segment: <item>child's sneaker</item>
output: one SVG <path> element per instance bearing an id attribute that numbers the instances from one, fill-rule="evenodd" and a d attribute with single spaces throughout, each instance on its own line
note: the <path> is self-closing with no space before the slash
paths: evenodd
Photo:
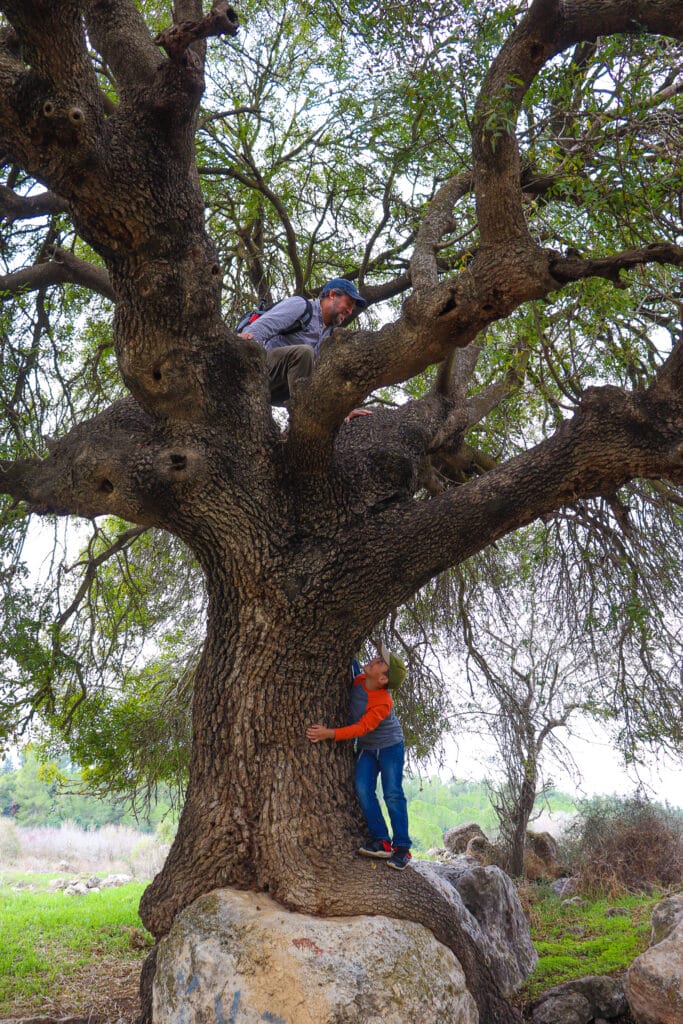
<path id="1" fill-rule="evenodd" d="M 387 859 L 392 857 L 392 848 L 390 843 L 385 840 L 369 840 L 362 845 L 358 850 L 359 854 L 364 856 L 383 859 Z"/>
<path id="2" fill-rule="evenodd" d="M 397 847 L 396 846 L 387 862 L 388 866 L 399 871 L 404 870 L 407 866 L 411 859 L 411 854 L 409 848 Z"/>

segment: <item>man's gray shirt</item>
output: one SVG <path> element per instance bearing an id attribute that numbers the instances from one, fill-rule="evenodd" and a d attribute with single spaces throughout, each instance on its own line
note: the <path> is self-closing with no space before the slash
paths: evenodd
<path id="1" fill-rule="evenodd" d="M 320 300 L 311 301 L 312 315 L 309 324 L 303 329 L 284 335 L 279 332 L 285 330 L 304 315 L 306 310 L 306 300 L 299 296 L 292 296 L 283 300 L 243 329 L 252 334 L 255 340 L 267 350 L 295 345 L 308 345 L 312 347 L 317 358 L 320 342 L 332 331 L 332 326 L 323 324 Z"/>

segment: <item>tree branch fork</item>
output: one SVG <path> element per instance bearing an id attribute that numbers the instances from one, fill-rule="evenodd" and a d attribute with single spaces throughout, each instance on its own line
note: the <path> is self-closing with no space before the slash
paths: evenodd
<path id="1" fill-rule="evenodd" d="M 350 566 L 359 564 L 358 551 L 371 551 L 387 534 L 392 536 L 392 553 L 386 569 L 369 582 L 364 569 L 359 579 L 369 616 L 368 629 L 377 619 L 377 607 L 394 608 L 428 578 L 460 562 L 507 533 L 582 498 L 613 494 L 634 476 L 683 484 L 683 392 L 679 381 L 681 353 L 676 350 L 650 390 L 630 393 L 612 386 L 589 388 L 576 415 L 562 424 L 556 433 L 521 456 L 428 500 L 414 500 L 421 487 L 420 471 L 445 420 L 455 422 L 452 404 L 438 396 L 372 417 L 367 426 L 351 424 L 342 432 L 332 457 L 335 465 L 348 467 L 332 490 L 322 489 L 318 496 L 293 490 L 286 461 L 269 462 L 264 494 L 280 494 L 282 509 L 300 503 L 303 538 L 310 523 L 343 518 L 340 499 L 355 511 L 338 533 L 333 559 L 347 551 Z M 228 474 L 218 487 L 213 467 L 212 443 L 189 431 L 175 437 L 129 399 L 52 444 L 48 458 L 0 464 L 0 489 L 36 512 L 89 516 L 114 514 L 140 525 L 156 525 L 189 537 L 212 537 L 213 508 L 229 508 L 240 484 Z M 268 544 L 273 521 L 254 522 L 251 517 L 248 528 Z M 234 515 L 234 545 L 244 527 L 243 515 Z M 189 495 L 202 493 L 204 499 L 194 507 Z M 214 543 L 231 544 L 230 537 L 215 535 Z M 341 499 L 339 481 L 345 479 L 346 497 Z M 302 572 L 309 556 L 302 548 Z M 358 526 L 358 507 L 366 509 Z M 294 575 L 300 560 L 291 562 Z M 377 477 L 378 457 L 383 468 Z"/>
<path id="2" fill-rule="evenodd" d="M 420 275 L 415 264 L 417 290 L 405 304 L 401 322 L 378 333 L 357 331 L 353 337 L 338 331 L 333 347 L 328 345 L 310 387 L 302 389 L 293 402 L 291 439 L 293 447 L 314 445 L 329 453 L 332 439 L 345 415 L 377 387 L 401 382 L 447 356 L 454 348 L 467 345 L 488 323 L 505 316 L 524 301 L 545 296 L 568 281 L 598 275 L 620 283 L 619 270 L 657 259 L 661 262 L 680 262 L 680 249 L 662 244 L 600 260 L 580 259 L 574 254 L 545 256 L 531 243 L 526 230 L 505 237 L 505 245 L 487 243 L 487 234 L 471 268 L 451 280 L 434 284 L 431 272 Z M 509 86 L 509 75 L 528 58 L 529 33 L 540 32 L 544 39 L 536 63 L 593 28 L 573 5 L 563 8 L 563 20 L 552 29 L 546 15 L 555 5 L 538 0 L 495 62 L 494 82 L 500 91 L 498 63 Z M 59 22 L 66 53 L 59 61 L 49 55 L 40 28 L 43 5 L 8 3 L 6 9 L 20 36 L 41 56 L 45 69 L 59 88 L 68 80 L 66 58 L 71 56 L 71 71 L 87 58 L 78 19 Z M 171 55 L 170 62 L 148 60 L 156 75 L 166 76 L 164 89 L 182 93 L 182 84 L 164 71 L 164 66 L 178 62 L 192 44 L 211 35 L 237 32 L 237 15 L 226 2 L 218 2 L 204 19 L 180 22 L 161 33 L 155 41 Z M 504 146 L 490 157 L 480 153 L 472 175 L 467 172 L 442 191 L 422 233 L 422 244 L 433 247 L 449 223 L 448 208 L 474 182 L 482 212 L 485 208 L 481 166 L 504 177 L 514 204 L 521 210 L 520 174 L 515 163 L 514 182 L 508 182 Z M 112 193 L 112 182 L 106 178 L 106 164 L 98 156 L 98 141 L 104 121 L 94 88 L 92 69 L 86 79 L 86 91 L 97 111 L 94 137 L 86 125 L 71 167 L 66 150 L 57 137 L 41 135 L 33 156 L 44 150 L 48 177 L 52 166 L 50 152 L 58 152 L 61 171 L 79 169 L 87 151 L 97 159 L 89 177 L 95 176 L 100 206 Z M 16 278 L 7 274 L 4 280 L 8 290 L 74 279 L 110 296 L 112 286 L 101 273 L 88 280 L 86 268 L 64 258 L 61 268 Z M 126 343 L 122 338 L 123 361 L 137 397 L 152 410 L 169 404 L 160 389 L 142 387 L 143 369 L 130 371 L 131 361 L 125 357 Z M 87 226 L 92 219 L 92 198 L 70 188 L 70 199 L 78 218 Z M 105 50 L 113 45 L 116 25 L 108 27 L 95 11 L 94 17 Z M 611 2 L 605 5 L 604 16 L 620 27 L 625 16 Z M 101 241 L 102 250 L 141 244 L 121 237 Z M 154 47 L 137 23 L 130 31 L 136 46 Z M 670 2 L 657 15 L 662 24 L 675 25 Z M 143 289 L 154 276 L 138 265 L 136 276 Z M 653 5 L 647 0 L 640 0 L 638 7 L 646 24 Z M 163 362 L 163 353 L 154 351 L 142 357 Z M 45 121 L 47 105 L 55 104 L 48 97 L 40 111 Z M 168 410 L 182 407 L 174 394 Z M 513 100 L 519 104 L 525 90 L 521 86 Z M 190 106 L 182 114 L 186 125 L 190 125 Z M 173 347 L 170 337 L 160 339 L 160 345 Z M 120 7 L 132 19 L 125 2 Z M 18 129 L 13 121 L 9 136 Z M 119 75 L 131 74 L 122 67 Z M 190 404 L 198 405 L 194 393 Z"/>
<path id="3" fill-rule="evenodd" d="M 154 40 L 156 44 L 164 49 L 172 61 L 179 62 L 183 59 L 189 47 L 197 41 L 222 35 L 236 36 L 239 26 L 238 15 L 232 6 L 224 0 L 215 0 L 208 15 L 201 19 L 182 21 L 158 33 Z"/>

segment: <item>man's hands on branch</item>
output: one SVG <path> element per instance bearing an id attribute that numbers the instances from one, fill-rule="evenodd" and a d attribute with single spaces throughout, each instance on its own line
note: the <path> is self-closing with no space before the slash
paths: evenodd
<path id="1" fill-rule="evenodd" d="M 315 724 L 307 728 L 306 735 L 309 740 L 316 743 L 327 739 L 334 739 L 335 730 L 324 726 L 321 724 Z"/>
<path id="2" fill-rule="evenodd" d="M 355 418 L 372 415 L 371 410 L 363 409 L 354 409 L 346 416 L 344 422 L 348 423 Z"/>

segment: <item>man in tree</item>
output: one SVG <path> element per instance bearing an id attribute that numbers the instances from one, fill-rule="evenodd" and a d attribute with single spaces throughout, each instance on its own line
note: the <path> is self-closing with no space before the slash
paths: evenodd
<path id="1" fill-rule="evenodd" d="M 403 732 L 393 709 L 393 699 L 388 690 L 400 687 L 406 677 L 406 667 L 402 660 L 382 644 L 379 655 L 362 667 L 354 660 L 349 716 L 351 724 L 340 728 L 328 728 L 318 723 L 306 729 L 307 738 L 313 742 L 329 739 L 336 741 L 357 740 L 355 767 L 355 788 L 371 837 L 359 849 L 360 855 L 387 860 L 389 866 L 401 871 L 409 864 L 411 843 L 408 831 L 407 803 L 403 789 L 404 741 Z M 377 797 L 376 787 L 381 775 L 383 793 L 393 831 L 393 845 Z"/>
<path id="2" fill-rule="evenodd" d="M 159 940 L 198 895 L 225 886 L 266 892 L 287 908 L 324 915 L 385 914 L 422 923 L 457 956 L 486 1024 L 517 1019 L 448 899 L 416 871 L 378 872 L 354 855 L 362 834 L 345 743 L 325 750 L 304 740 L 309 723 L 344 720 L 348 705 L 347 666 L 363 639 L 436 578 L 531 523 L 562 515 L 590 521 L 582 502 L 601 503 L 626 523 L 623 489 L 637 486 L 650 526 L 664 503 L 679 508 L 683 481 L 683 345 L 673 327 L 680 304 L 670 267 L 683 265 L 673 181 L 680 168 L 672 136 L 625 145 L 624 123 L 658 129 L 681 92 L 659 62 L 657 76 L 623 74 L 623 52 L 647 57 L 683 38 L 681 0 L 535 0 L 512 11 L 494 2 L 484 45 L 508 35 L 498 54 L 451 55 L 431 110 L 432 82 L 417 90 L 409 72 L 394 97 L 396 113 L 414 103 L 396 138 L 393 114 L 381 115 L 401 61 L 392 49 L 378 88 L 365 142 L 383 163 L 369 204 L 379 220 L 361 245 L 355 218 L 346 244 L 326 268 L 312 266 L 321 234 L 335 239 L 349 187 L 358 195 L 377 169 L 362 142 L 351 177 L 346 170 L 361 124 L 351 88 L 333 89 L 351 123 L 339 159 L 345 173 L 293 223 L 282 197 L 296 192 L 286 173 L 279 196 L 257 166 L 268 146 L 251 146 L 251 122 L 235 133 L 229 202 L 250 190 L 221 251 L 207 232 L 205 185 L 214 168 L 196 158 L 195 137 L 201 126 L 244 116 L 278 129 L 277 118 L 260 118 L 263 89 L 252 104 L 205 119 L 201 110 L 208 37 L 238 33 L 236 12 L 220 0 L 205 14 L 199 0 L 174 1 L 172 25 L 154 37 L 144 18 L 157 22 L 168 6 L 118 0 L 1 0 L 0 141 L 6 173 L 1 196 L 7 222 L 20 222 L 11 252 L 26 265 L 6 267 L 0 286 L 20 307 L 1 376 L 7 453 L 0 461 L 7 529 L 17 526 L 16 503 L 33 513 L 131 522 L 102 550 L 94 543 L 78 591 L 54 609 L 54 626 L 5 602 L 20 641 L 9 653 L 9 713 L 30 693 L 35 708 L 65 731 L 87 705 L 89 680 L 64 628 L 106 561 L 128 550 L 150 527 L 177 537 L 203 572 L 207 597 L 206 641 L 192 671 L 192 748 L 185 802 L 169 858 L 140 901 L 142 922 Z M 280 219 L 271 261 L 288 251 L 297 294 L 342 264 L 372 302 L 410 293 L 381 330 L 337 330 L 334 345 L 323 345 L 312 374 L 291 396 L 286 440 L 272 417 L 264 349 L 236 335 L 225 321 L 222 290 L 240 238 L 250 255 L 250 280 L 261 280 L 265 205 Z M 111 352 L 110 387 L 94 395 L 82 376 L 57 411 L 70 374 L 54 376 L 70 332 L 53 332 L 48 290 L 69 281 L 114 302 L 113 323 L 88 324 L 82 357 L 92 371 Z M 619 334 L 570 331 L 571 343 L 587 335 L 588 358 L 555 360 L 546 333 L 594 301 L 598 323 L 614 315 L 611 287 L 635 267 L 653 317 L 642 330 L 629 318 L 617 373 L 612 358 Z M 442 37 L 422 30 L 435 5 L 407 3 L 357 11 L 346 80 L 358 74 L 361 31 L 368 66 L 374 66 L 377 32 L 387 32 L 393 49 L 415 25 L 414 68 L 421 64 L 424 41 Z M 441 103 L 460 93 L 459 74 L 488 62 L 475 103 L 451 118 L 468 139 L 468 156 L 452 157 L 450 124 L 439 123 Z M 316 161 L 302 182 L 327 182 L 319 146 L 341 134 L 300 117 L 301 145 L 279 138 L 275 164 L 311 149 Z M 614 189 L 614 164 L 642 151 L 657 216 L 630 209 L 636 187 Z M 410 397 L 344 430 L 345 416 L 373 392 L 408 382 Z M 314 19 L 304 18 L 287 74 L 271 69 L 279 88 L 296 80 Z M 334 48 L 324 31 L 318 61 L 335 72 L 348 32 L 337 19 Z M 608 66 L 615 72 L 612 107 L 596 110 Z M 403 175 L 410 160 L 417 202 L 407 211 Z M 28 246 L 22 221 L 36 219 L 42 235 Z M 149 1013 L 153 958 L 144 974 L 144 1011 Z M 539 416 L 516 429 L 536 409 L 519 390 L 534 386 Z M 321 110 L 320 67 L 314 68 L 310 88 Z M 491 421 L 485 453 L 476 451 L 477 433 Z M 652 341 L 652 324 L 669 331 L 670 345 Z M 610 193 L 597 211 L 596 191 L 606 179 Z M 276 26 L 285 35 L 292 21 L 289 6 Z M 567 240 L 595 246 L 596 255 L 579 253 Z M 302 253 L 296 231 L 312 224 Z M 600 373 L 593 362 L 603 347 L 607 353 Z M 426 186 L 421 162 L 433 153 Z M 428 384 L 414 380 L 438 364 Z M 452 44 L 468 35 L 455 23 Z M 388 147 L 374 145 L 384 127 Z"/>
<path id="3" fill-rule="evenodd" d="M 319 299 L 312 302 L 299 296 L 292 296 L 277 303 L 248 325 L 248 329 L 241 332 L 239 337 L 256 341 L 266 349 L 272 405 L 282 405 L 288 400 L 297 381 L 310 377 L 323 340 L 330 335 L 334 328 L 343 324 L 354 311 L 364 309 L 367 303 L 350 281 L 339 277 L 328 281 L 321 290 Z"/>

